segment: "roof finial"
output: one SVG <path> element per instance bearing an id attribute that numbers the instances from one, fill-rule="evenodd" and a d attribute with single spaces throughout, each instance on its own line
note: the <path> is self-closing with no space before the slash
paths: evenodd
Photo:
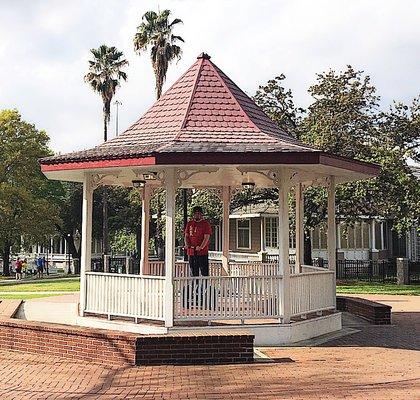
<path id="1" fill-rule="evenodd" d="M 208 53 L 203 52 L 196 58 L 199 59 L 205 59 L 210 60 L 211 57 L 207 54 Z"/>

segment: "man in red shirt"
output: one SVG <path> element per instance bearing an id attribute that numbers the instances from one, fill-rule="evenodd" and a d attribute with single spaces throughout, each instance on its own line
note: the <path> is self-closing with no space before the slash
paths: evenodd
<path id="1" fill-rule="evenodd" d="M 203 218 L 203 211 L 201 207 L 197 206 L 193 208 L 193 218 L 187 223 L 184 234 L 185 245 L 189 259 L 190 268 L 192 277 L 201 275 L 204 276 L 209 276 L 209 263 L 208 256 L 209 242 L 212 231 L 211 227 L 208 221 Z"/>

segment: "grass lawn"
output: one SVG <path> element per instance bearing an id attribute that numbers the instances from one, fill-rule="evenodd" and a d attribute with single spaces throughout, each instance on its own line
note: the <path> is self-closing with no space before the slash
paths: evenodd
<path id="1" fill-rule="evenodd" d="M 388 284 L 365 282 L 356 282 L 337 283 L 337 294 L 347 294 L 345 293 L 354 294 L 378 294 L 401 295 L 420 295 L 420 285 L 404 285 Z"/>
<path id="2" fill-rule="evenodd" d="M 23 292 L 20 294 L 13 293 L 13 294 L 2 292 L 0 294 L 0 301 L 3 300 L 9 300 L 9 299 L 13 300 L 17 299 L 26 300 L 30 299 L 54 296 L 54 294 L 39 294 L 27 293 Z"/>
<path id="3" fill-rule="evenodd" d="M 27 282 L 3 285 L 0 285 L 0 295 L 4 293 L 11 292 L 49 292 L 53 291 L 64 292 L 72 292 L 79 291 L 80 288 L 79 277 L 68 279 L 51 279 L 47 281 L 39 282 L 32 280 Z"/>

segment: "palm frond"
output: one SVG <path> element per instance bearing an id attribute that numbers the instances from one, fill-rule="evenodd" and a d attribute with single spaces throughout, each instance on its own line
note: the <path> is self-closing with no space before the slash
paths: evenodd
<path id="1" fill-rule="evenodd" d="M 182 23 L 183 25 L 183 21 L 180 19 L 177 18 L 173 20 L 169 25 L 169 27 L 173 27 L 175 25 L 179 23 Z"/>

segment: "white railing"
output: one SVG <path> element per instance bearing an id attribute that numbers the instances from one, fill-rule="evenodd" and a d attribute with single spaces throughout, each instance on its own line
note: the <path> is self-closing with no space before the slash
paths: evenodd
<path id="1" fill-rule="evenodd" d="M 165 274 L 165 262 L 163 261 L 149 261 L 148 264 L 148 270 L 146 270 L 147 274 L 147 275 L 156 276 L 164 276 Z"/>
<path id="2" fill-rule="evenodd" d="M 333 271 L 324 271 L 311 272 L 293 275 L 290 276 L 291 310 L 291 316 L 295 316 L 304 315 L 310 312 L 316 312 L 331 309 L 335 309 L 335 280 Z"/>
<path id="3" fill-rule="evenodd" d="M 152 277 L 133 275 L 127 275 L 104 273 L 86 272 L 86 301 L 85 312 L 91 313 L 104 314 L 110 316 L 121 316 L 145 319 L 164 320 L 164 315 L 163 307 L 164 301 L 164 278 L 160 277 Z"/>
<path id="4" fill-rule="evenodd" d="M 283 308 L 281 302 L 281 277 L 268 276 L 248 277 L 237 277 L 217 276 L 219 277 L 181 278 L 174 278 L 173 282 L 174 288 L 174 320 L 235 320 L 269 318 L 281 318 Z"/>
<path id="5" fill-rule="evenodd" d="M 261 255 L 258 253 L 247 253 L 233 252 L 229 252 L 229 259 L 232 260 L 239 262 L 248 262 L 261 261 Z M 222 252 L 220 251 L 209 251 L 209 258 L 217 261 L 221 261 L 222 259 Z"/>
<path id="6" fill-rule="evenodd" d="M 324 272 L 329 270 L 327 268 L 319 267 L 308 265 L 301 265 L 302 273 L 308 273 L 322 271 Z"/>
<path id="7" fill-rule="evenodd" d="M 233 276 L 276 276 L 280 275 L 279 267 L 279 263 L 266 263 L 256 262 L 254 263 L 229 263 L 230 273 Z"/>
<path id="8" fill-rule="evenodd" d="M 149 261 L 149 268 L 146 272 L 145 276 L 165 276 L 165 261 Z M 189 265 L 189 263 L 185 261 L 177 261 L 175 264 L 174 273 L 174 277 L 187 277 L 191 276 Z M 209 261 L 209 276 L 219 276 L 224 274 L 224 270 L 222 266 L 221 262 L 213 261 Z"/>

